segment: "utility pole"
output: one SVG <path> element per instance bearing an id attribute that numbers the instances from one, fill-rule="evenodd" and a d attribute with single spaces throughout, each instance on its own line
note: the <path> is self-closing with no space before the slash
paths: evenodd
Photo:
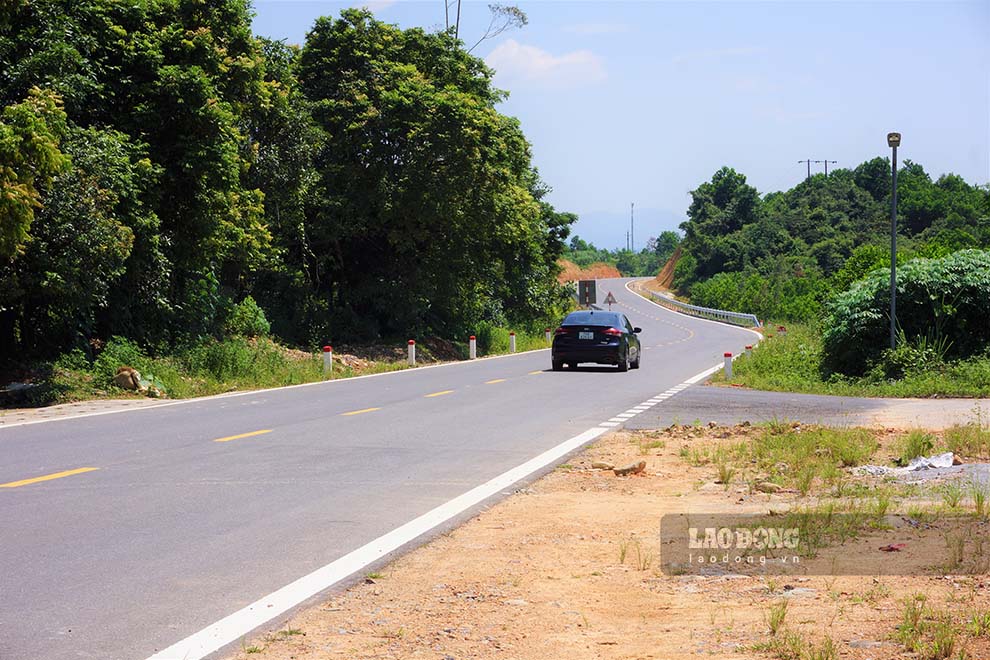
<path id="1" fill-rule="evenodd" d="M 807 180 L 811 181 L 810 180 L 810 164 L 813 162 L 817 162 L 810 159 L 805 159 L 807 160 L 799 160 L 798 162 L 799 164 L 804 163 L 808 164 L 807 165 Z"/>
<path id="2" fill-rule="evenodd" d="M 834 160 L 829 160 L 815 160 L 814 163 L 824 163 L 824 167 L 825 177 L 828 178 L 828 164 L 830 163 L 834 164 L 838 162 Z"/>
<path id="3" fill-rule="evenodd" d="M 630 236 L 629 247 L 630 251 L 634 250 L 634 203 L 631 203 L 630 228 Z"/>
<path id="4" fill-rule="evenodd" d="M 890 349 L 896 349 L 896 260 L 897 256 L 896 245 L 897 185 L 897 149 L 901 141 L 901 134 L 893 132 L 887 135 L 888 146 L 892 149 L 892 184 L 891 207 L 891 259 L 890 282 Z"/>
<path id="5" fill-rule="evenodd" d="M 629 249 L 629 245 L 630 235 L 628 230 L 626 233 L 625 231 L 626 246 L 627 251 Z"/>

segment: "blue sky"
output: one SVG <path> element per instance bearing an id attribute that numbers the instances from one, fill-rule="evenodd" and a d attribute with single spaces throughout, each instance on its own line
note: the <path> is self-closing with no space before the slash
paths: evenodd
<path id="1" fill-rule="evenodd" d="M 533 148 L 534 163 L 553 190 L 550 202 L 581 217 L 573 231 L 602 248 L 624 247 L 631 201 L 636 203 L 636 245 L 640 249 L 648 238 L 683 221 L 692 190 L 725 164 L 738 169 L 763 193 L 792 187 L 806 175 L 798 159 L 836 159 L 836 167 L 852 167 L 876 155 L 887 155 L 886 133 L 897 130 L 904 136 L 898 156 L 920 162 L 933 177 L 953 171 L 973 183 L 990 183 L 990 2 L 636 2 L 543 0 L 517 3 L 528 15 L 530 25 L 481 44 L 473 51 L 496 70 L 495 85 L 510 92 L 500 111 L 518 117 Z M 351 3 L 292 0 L 255 0 L 255 32 L 300 44 L 317 16 L 336 14 Z M 443 0 L 379 0 L 367 4 L 380 20 L 406 27 L 443 28 Z M 484 32 L 489 16 L 486 1 L 463 4 L 461 37 L 470 45 Z"/>

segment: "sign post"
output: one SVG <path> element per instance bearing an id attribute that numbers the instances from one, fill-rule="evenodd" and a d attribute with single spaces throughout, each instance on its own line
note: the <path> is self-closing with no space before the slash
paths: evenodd
<path id="1" fill-rule="evenodd" d="M 609 310 L 611 310 L 611 305 L 616 303 L 617 301 L 611 291 L 609 292 L 608 292 L 607 296 L 604 302 L 609 305 Z"/>
<path id="2" fill-rule="evenodd" d="M 578 283 L 578 300 L 579 304 L 588 307 L 597 303 L 596 294 L 596 280 L 580 280 Z"/>

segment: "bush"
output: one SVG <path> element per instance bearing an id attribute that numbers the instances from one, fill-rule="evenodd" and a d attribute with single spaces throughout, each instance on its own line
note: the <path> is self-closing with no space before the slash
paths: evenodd
<path id="1" fill-rule="evenodd" d="M 897 287 L 897 322 L 908 342 L 923 336 L 930 346 L 945 346 L 945 357 L 968 357 L 983 351 L 990 341 L 990 252 L 978 250 L 963 250 L 942 259 L 913 259 L 899 268 Z M 889 270 L 876 270 L 837 297 L 828 305 L 824 335 L 825 367 L 828 371 L 857 375 L 881 361 L 883 350 L 889 347 Z"/>
<path id="2" fill-rule="evenodd" d="M 697 305 L 731 311 L 756 314 L 760 319 L 773 318 L 781 320 L 809 322 L 817 319 L 821 308 L 821 301 L 825 296 L 825 281 L 814 272 L 797 269 L 782 264 L 780 268 L 768 276 L 755 271 L 720 273 L 704 281 L 694 284 L 691 290 L 691 302 Z"/>
<path id="3" fill-rule="evenodd" d="M 270 331 L 270 325 L 263 311 L 251 296 L 247 296 L 239 303 L 234 306 L 228 317 L 224 328 L 227 335 L 232 336 L 238 335 L 248 337 L 267 336 Z"/>

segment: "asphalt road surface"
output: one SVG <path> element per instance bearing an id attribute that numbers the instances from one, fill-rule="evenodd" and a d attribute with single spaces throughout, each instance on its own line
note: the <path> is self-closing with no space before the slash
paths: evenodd
<path id="1" fill-rule="evenodd" d="M 176 405 L 0 429 L 0 660 L 143 659 L 443 503 L 722 361 L 723 351 L 737 352 L 756 338 L 746 331 L 669 312 L 627 291 L 626 280 L 602 280 L 597 288 L 600 301 L 610 290 L 634 325 L 642 326 L 643 368 L 623 374 L 602 366 L 551 372 L 549 350 L 378 376 L 195 401 Z"/>

